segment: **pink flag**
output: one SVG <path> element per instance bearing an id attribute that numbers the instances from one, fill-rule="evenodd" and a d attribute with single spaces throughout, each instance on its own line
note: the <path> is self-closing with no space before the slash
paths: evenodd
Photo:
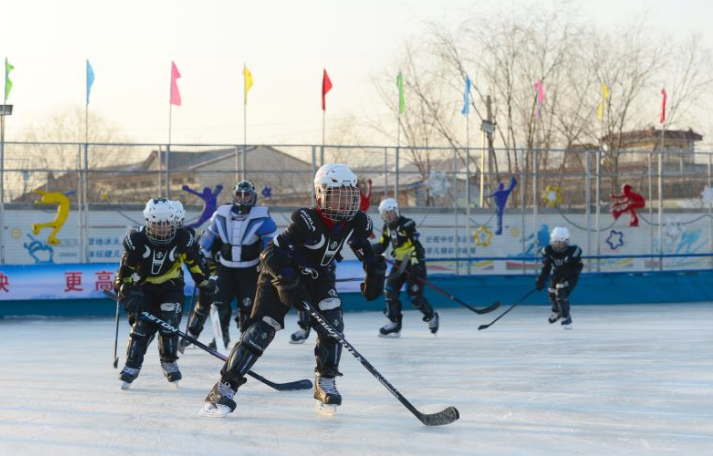
<path id="1" fill-rule="evenodd" d="M 662 97 L 662 103 L 660 115 L 660 123 L 664 123 L 666 118 L 666 113 L 667 93 L 665 89 L 665 88 L 661 90 Z"/>
<path id="2" fill-rule="evenodd" d="M 181 106 L 181 98 L 179 90 L 177 83 L 177 79 L 181 77 L 181 75 L 176 66 L 172 60 L 171 65 L 171 81 L 170 104 L 172 105 Z"/>

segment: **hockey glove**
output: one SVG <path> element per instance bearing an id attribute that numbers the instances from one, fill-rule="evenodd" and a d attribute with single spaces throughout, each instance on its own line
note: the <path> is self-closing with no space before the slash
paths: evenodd
<path id="1" fill-rule="evenodd" d="M 144 293 L 137 287 L 128 287 L 124 284 L 119 291 L 119 301 L 123 307 L 126 313 L 139 313 L 143 311 Z"/>
<path id="2" fill-rule="evenodd" d="M 536 287 L 537 291 L 541 291 L 545 288 L 546 282 L 546 278 L 542 277 L 538 277 L 536 280 L 535 285 L 535 289 Z"/>
<path id="3" fill-rule="evenodd" d="M 215 280 L 211 278 L 210 279 L 206 279 L 202 281 L 198 284 L 198 288 L 199 288 L 209 295 L 215 295 L 219 289 Z"/>
<path id="4" fill-rule="evenodd" d="M 279 276 L 272 281 L 272 284 L 276 287 L 281 303 L 288 307 L 293 307 L 298 310 L 302 310 L 304 306 L 303 307 L 302 301 L 311 301 L 310 297 L 306 288 L 301 282 L 299 275 L 293 275 L 295 276 L 287 277 Z"/>
<path id="5" fill-rule="evenodd" d="M 386 268 L 387 270 L 383 255 L 378 255 L 373 262 L 364 264 L 364 269 L 366 273 L 364 282 L 360 284 L 360 289 L 362 294 L 366 299 L 368 301 L 372 301 L 378 298 L 382 294 L 384 287 Z"/>

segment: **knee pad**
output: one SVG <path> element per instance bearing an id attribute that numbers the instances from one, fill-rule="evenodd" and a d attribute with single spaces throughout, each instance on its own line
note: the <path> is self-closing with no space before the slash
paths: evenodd
<path id="1" fill-rule="evenodd" d="M 234 346 L 221 373 L 226 378 L 232 378 L 238 376 L 244 376 L 263 353 L 273 339 L 277 330 L 281 329 L 279 324 L 271 318 L 266 316 L 262 319 L 252 324 L 241 336 L 240 342 Z"/>
<path id="2" fill-rule="evenodd" d="M 161 303 L 160 306 L 160 311 L 162 319 L 173 327 L 177 327 L 179 322 L 179 317 L 182 311 L 180 303 Z M 158 331 L 163 335 L 172 334 L 170 331 L 160 326 Z"/>

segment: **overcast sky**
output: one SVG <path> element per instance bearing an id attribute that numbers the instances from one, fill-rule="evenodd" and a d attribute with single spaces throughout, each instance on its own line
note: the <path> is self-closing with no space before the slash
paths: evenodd
<path id="1" fill-rule="evenodd" d="M 375 118 L 390 116 L 377 99 L 370 79 L 394 62 L 403 43 L 424 33 L 426 21 L 456 24 L 468 11 L 491 7 L 496 2 L 453 0 L 363 0 L 359 1 L 285 0 L 203 0 L 199 1 L 159 0 L 86 1 L 82 0 L 0 0 L 0 57 L 7 56 L 15 68 L 11 76 L 14 86 L 8 102 L 16 107 L 7 125 L 7 140 L 17 139 L 22 128 L 66 107 L 85 105 L 85 58 L 90 60 L 96 75 L 89 112 L 99 112 L 120 128 L 126 137 L 137 142 L 167 142 L 168 136 L 170 61 L 175 61 L 183 77 L 179 81 L 183 105 L 173 109 L 172 142 L 243 143 L 242 65 L 246 62 L 256 82 L 248 97 L 248 143 L 317 143 L 321 141 L 320 89 L 323 68 L 327 68 L 335 89 L 328 95 L 327 125 L 333 125 L 350 113 Z M 699 0 L 650 0 L 645 7 L 637 0 L 576 1 L 584 16 L 600 24 L 621 22 L 645 12 L 652 23 L 673 34 L 701 31 L 706 45 L 713 48 L 713 33 L 708 23 L 713 14 L 713 3 Z M 713 124 L 710 117 L 706 122 L 708 131 Z M 515 7 L 525 2 L 509 1 Z"/>

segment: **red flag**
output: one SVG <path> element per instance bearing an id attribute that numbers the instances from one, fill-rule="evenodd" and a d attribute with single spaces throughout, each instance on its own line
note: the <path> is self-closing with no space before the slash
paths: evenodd
<path id="1" fill-rule="evenodd" d="M 170 103 L 172 105 L 181 106 L 181 98 L 177 83 L 177 79 L 181 77 L 181 75 L 176 66 L 172 60 L 171 65 L 171 80 Z"/>
<path id="2" fill-rule="evenodd" d="M 663 95 L 660 117 L 660 123 L 664 123 L 666 118 L 666 111 L 667 93 L 665 89 L 665 88 L 661 90 L 662 97 Z"/>
<path id="3" fill-rule="evenodd" d="M 332 83 L 325 69 L 323 74 L 322 89 L 322 110 L 326 112 L 326 94 L 333 88 Z"/>

